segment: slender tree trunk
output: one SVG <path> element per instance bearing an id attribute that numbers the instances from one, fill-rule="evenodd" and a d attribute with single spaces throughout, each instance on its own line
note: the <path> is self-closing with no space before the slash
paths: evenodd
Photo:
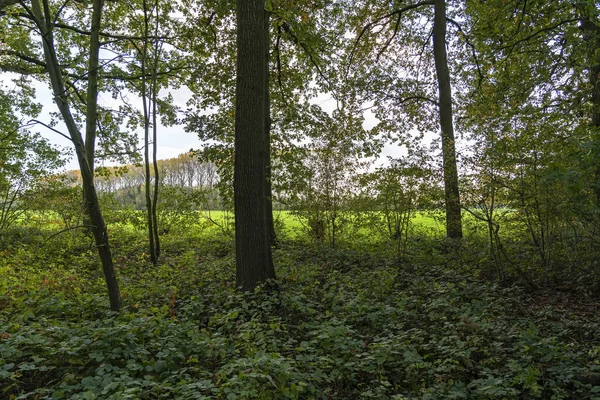
<path id="1" fill-rule="evenodd" d="M 272 199 L 272 185 L 271 181 L 272 177 L 271 172 L 271 128 L 270 105 L 269 67 L 269 13 L 266 11 L 265 22 L 265 28 L 267 36 L 267 44 L 265 54 L 266 59 L 265 78 L 266 82 L 265 87 L 265 139 L 266 143 L 265 160 L 265 170 L 266 182 L 265 186 L 266 208 L 266 220 L 269 237 L 270 246 L 277 246 L 277 238 L 274 226 Z"/>
<path id="2" fill-rule="evenodd" d="M 160 49 L 158 39 L 156 39 L 154 44 L 153 61 L 152 80 L 151 93 L 152 99 L 153 131 L 153 155 L 154 177 L 154 187 L 152 205 L 153 232 L 155 245 L 155 252 L 157 261 L 161 253 L 160 240 L 158 232 L 157 206 L 159 194 L 160 180 L 157 156 L 157 105 L 158 83 L 158 65 Z M 154 35 L 158 37 L 159 16 L 158 15 L 158 1 L 156 1 L 154 7 L 157 13 L 156 17 Z"/>
<path id="3" fill-rule="evenodd" d="M 90 56 L 88 66 L 88 86 L 86 103 L 87 107 L 86 124 L 85 153 L 93 177 L 94 173 L 95 149 L 96 136 L 97 112 L 98 83 L 99 65 L 100 33 L 100 28 L 103 4 L 103 0 L 94 0 L 91 25 L 90 46 Z"/>
<path id="4" fill-rule="evenodd" d="M 149 124 L 148 105 L 146 101 L 146 94 L 142 95 L 142 96 L 145 119 L 144 123 L 145 125 L 144 145 L 145 149 L 144 151 L 145 191 L 145 198 L 147 213 L 147 224 L 149 243 L 149 251 L 152 263 L 155 264 L 157 263 L 154 232 L 154 220 L 152 214 L 151 178 L 152 179 L 150 167 L 149 150 L 150 145 L 149 140 Z M 142 89 L 145 94 L 146 86 L 145 78 L 142 78 Z M 142 74 L 145 74 L 143 67 L 142 69 Z"/>
<path id="5" fill-rule="evenodd" d="M 442 150 L 444 177 L 446 220 L 447 238 L 462 238 L 461 209 L 458 182 L 458 178 L 452 108 L 452 96 L 446 49 L 446 5 L 445 0 L 435 0 L 434 3 L 433 50 L 439 90 L 439 115 L 442 139 Z"/>
<path id="6" fill-rule="evenodd" d="M 600 57 L 597 55 L 600 50 L 600 22 L 597 17 L 592 12 L 594 5 L 589 5 L 584 2 L 577 5 L 581 20 L 580 24 L 583 32 L 584 39 L 588 46 L 587 51 L 589 78 L 592 89 L 592 103 L 591 124 L 595 131 L 594 140 L 600 140 Z M 595 185 L 596 204 L 600 205 L 600 154 L 596 154 Z"/>
<path id="7" fill-rule="evenodd" d="M 236 95 L 234 192 L 237 286 L 245 290 L 251 290 L 261 282 L 275 277 L 266 218 L 266 169 L 267 151 L 265 117 L 267 75 L 265 71 L 268 67 L 265 55 L 268 45 L 268 35 L 264 0 L 237 0 L 237 72 Z"/>
<path id="8" fill-rule="evenodd" d="M 151 209 L 153 224 L 153 232 L 156 258 L 158 259 L 161 253 L 160 240 L 158 232 L 157 206 L 159 194 L 160 180 L 157 158 L 157 105 L 156 101 L 157 93 L 157 77 L 156 73 L 157 63 L 157 58 L 155 58 L 155 63 L 153 71 L 152 97 L 153 117 L 153 155 L 154 177 L 154 186 L 152 204 L 152 211 Z M 154 57 L 158 57 L 157 53 Z"/>
<path id="9" fill-rule="evenodd" d="M 86 158 L 91 170 L 92 177 L 94 180 L 95 160 L 95 150 L 97 122 L 97 105 L 98 85 L 99 63 L 100 35 L 100 29 L 103 4 L 103 0 L 95 0 L 92 13 L 90 40 L 90 55 L 88 63 L 88 83 L 86 103 L 86 133 L 84 142 Z M 90 226 L 89 214 L 84 220 L 84 225 Z M 86 194 L 83 192 L 83 204 L 85 210 Z"/>
<path id="10" fill-rule="evenodd" d="M 147 224 L 149 243 L 149 250 L 151 261 L 155 266 L 158 260 L 156 253 L 156 247 L 155 243 L 153 210 L 151 190 L 151 177 L 149 153 L 150 141 L 150 112 L 148 99 L 152 100 L 152 95 L 147 93 L 146 63 L 148 51 L 149 19 L 146 0 L 143 1 L 144 25 L 144 35 L 145 37 L 141 51 L 141 88 L 143 105 L 144 123 L 144 158 L 145 182 L 145 197 L 147 212 Z"/>
<path id="11" fill-rule="evenodd" d="M 121 306 L 121 299 L 111 254 L 106 226 L 102 215 L 94 185 L 93 171 L 90 167 L 91 164 L 86 155 L 86 148 L 80 131 L 71 113 L 55 49 L 52 30 L 52 20 L 48 0 L 43 0 L 43 10 L 39 0 L 31 0 L 33 15 L 41 31 L 44 54 L 52 87 L 55 102 L 64 121 L 74 146 L 81 172 L 86 204 L 96 245 L 102 265 L 109 296 L 111 310 L 118 311 Z M 102 1 L 95 0 L 94 5 L 94 15 L 101 14 Z M 89 103 L 87 119 L 97 114 L 91 112 Z M 98 66 L 90 62 L 90 70 L 97 70 Z M 100 51 L 98 46 L 95 51 Z"/>

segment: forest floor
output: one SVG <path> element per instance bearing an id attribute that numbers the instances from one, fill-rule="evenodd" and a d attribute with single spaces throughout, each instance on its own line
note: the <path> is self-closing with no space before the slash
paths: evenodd
<path id="1" fill-rule="evenodd" d="M 465 243 L 460 251 L 448 249 L 439 238 L 423 237 L 411 243 L 411 257 L 402 264 L 382 246 L 330 249 L 302 241 L 286 240 L 273 252 L 278 276 L 276 284 L 245 294 L 235 290 L 235 261 L 231 237 L 194 231 L 164 237 L 162 258 L 157 266 L 149 264 L 143 233 L 126 230 L 112 232 L 114 254 L 125 308 L 119 313 L 109 312 L 103 279 L 89 237 L 83 234 L 63 234 L 44 241 L 25 233 L 0 249 L 0 399 L 159 399 L 600 399 L 600 302 L 595 294 L 554 285 L 529 289 L 521 283 L 492 282 L 481 270 L 478 246 Z"/>

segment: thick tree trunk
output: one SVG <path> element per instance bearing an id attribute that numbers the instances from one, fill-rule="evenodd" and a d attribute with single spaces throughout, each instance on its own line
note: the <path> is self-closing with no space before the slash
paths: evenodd
<path id="1" fill-rule="evenodd" d="M 267 75 L 265 71 L 268 67 L 265 55 L 268 45 L 268 34 L 265 21 L 266 13 L 263 0 L 237 0 L 237 47 L 238 51 L 236 95 L 234 190 L 237 286 L 245 290 L 253 290 L 260 282 L 276 278 L 272 259 L 270 241 L 266 218 L 266 167 L 267 153 L 265 108 L 267 88 Z"/>
<path id="2" fill-rule="evenodd" d="M 266 206 L 266 220 L 269 237 L 270 246 L 277 246 L 277 238 L 274 227 L 272 200 L 272 186 L 271 181 L 272 177 L 271 172 L 271 128 L 270 105 L 270 96 L 269 73 L 269 14 L 267 11 L 265 18 L 265 27 L 267 35 L 267 44 L 265 54 L 266 59 L 265 78 L 266 82 L 265 87 L 265 139 L 266 143 L 265 160 L 265 169 L 266 182 L 265 186 Z"/>
<path id="3" fill-rule="evenodd" d="M 593 89 L 592 99 L 593 103 L 592 124 L 596 132 L 595 139 L 600 141 L 600 69 L 600 65 L 594 65 L 590 70 L 590 79 Z M 596 204 L 600 206 L 600 154 L 597 154 L 596 159 L 595 179 L 596 183 L 595 190 Z M 600 46 L 596 48 L 600 48 Z"/>
<path id="4" fill-rule="evenodd" d="M 458 182 L 458 176 L 454 132 L 453 125 L 452 96 L 446 49 L 446 7 L 445 0 L 434 0 L 434 6 L 433 45 L 435 66 L 437 75 L 439 94 L 439 115 L 441 130 L 445 196 L 447 238 L 462 238 L 461 209 Z"/>
<path id="5" fill-rule="evenodd" d="M 51 27 L 51 20 L 50 7 L 47 0 L 43 0 L 43 11 L 39 0 L 32 0 L 31 4 L 34 17 L 41 30 L 45 61 L 48 67 L 48 72 L 51 83 L 55 101 L 67 128 L 74 146 L 81 172 L 86 204 L 96 245 L 102 265 L 109 296 L 110 306 L 113 311 L 118 311 L 121 306 L 121 299 L 111 254 L 106 226 L 102 215 L 94 185 L 93 171 L 90 167 L 90 162 L 87 158 L 83 138 L 71 113 L 55 49 Z M 101 2 L 95 1 L 94 8 L 103 6 Z M 98 65 L 91 64 L 90 68 L 97 69 Z"/>

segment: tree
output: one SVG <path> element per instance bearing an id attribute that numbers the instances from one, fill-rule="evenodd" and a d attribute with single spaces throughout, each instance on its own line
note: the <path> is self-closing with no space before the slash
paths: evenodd
<path id="1" fill-rule="evenodd" d="M 110 306 L 113 311 L 118 311 L 121 306 L 120 294 L 112 259 L 107 230 L 99 204 L 94 184 L 93 159 L 89 158 L 88 151 L 95 141 L 95 136 L 92 131 L 96 125 L 97 108 L 96 103 L 93 99 L 97 98 L 98 89 L 93 80 L 88 81 L 88 101 L 86 115 L 86 119 L 91 122 L 86 126 L 90 127 L 87 147 L 77 123 L 71 111 L 71 102 L 68 96 L 68 89 L 65 85 L 64 78 L 54 42 L 54 33 L 56 17 L 48 0 L 32 0 L 30 8 L 23 5 L 29 16 L 35 23 L 40 35 L 48 77 L 50 81 L 55 102 L 67 128 L 70 140 L 73 144 L 80 168 L 87 211 L 92 225 L 92 231 L 101 261 L 109 296 Z M 93 73 L 99 69 L 98 54 L 100 49 L 99 40 L 99 26 L 103 5 L 103 0 L 94 0 L 93 5 L 92 20 L 93 32 L 90 37 L 89 60 L 87 74 Z"/>
<path id="2" fill-rule="evenodd" d="M 598 8 L 590 1 L 548 1 L 509 2 L 494 0 L 469 2 L 465 10 L 465 19 L 471 27 L 468 35 L 479 60 L 478 69 L 465 70 L 462 81 L 468 84 L 462 100 L 463 110 L 461 124 L 474 143 L 469 169 L 475 174 L 470 180 L 473 187 L 468 211 L 488 224 L 491 251 L 502 276 L 506 266 L 511 266 L 520 276 L 524 274 L 517 262 L 528 252 L 539 259 L 534 263 L 546 272 L 561 273 L 579 271 L 589 254 L 582 250 L 596 245 L 598 236 L 598 136 L 594 121 L 597 84 L 594 80 L 594 67 L 598 64 L 597 45 Z M 518 235 L 519 248 L 511 254 L 511 247 L 502 245 L 514 241 Z M 497 212 L 503 208 L 511 212 Z"/>
<path id="3" fill-rule="evenodd" d="M 268 66 L 265 55 L 268 48 L 267 14 L 263 0 L 237 0 L 237 47 L 235 136 L 234 191 L 237 285 L 244 290 L 251 290 L 261 282 L 276 278 L 272 259 L 269 233 L 266 216 L 266 164 L 268 147 L 266 141 L 266 96 L 268 84 Z"/>
<path id="4" fill-rule="evenodd" d="M 452 95 L 446 48 L 446 0 L 434 0 L 433 48 L 439 95 L 439 116 L 442 141 L 441 140 L 443 162 L 445 197 L 447 237 L 457 239 L 462 237 L 461 209 L 458 180 L 452 106 Z"/>
<path id="5" fill-rule="evenodd" d="M 370 228 L 381 235 L 381 239 L 395 241 L 396 253 L 401 264 L 406 261 L 409 235 L 413 229 L 413 219 L 416 215 L 418 209 L 424 210 L 431 208 L 430 200 L 438 196 L 435 191 L 441 190 L 433 178 L 433 169 L 430 165 L 432 156 L 420 149 L 400 159 L 389 158 L 390 165 L 381 167 L 372 172 L 365 173 L 361 178 L 362 188 L 361 202 Z"/>
<path id="6" fill-rule="evenodd" d="M 346 74 L 351 84 L 356 87 L 366 100 L 374 103 L 376 116 L 382 121 L 381 127 L 389 135 L 390 131 L 396 131 L 400 137 L 390 139 L 410 147 L 413 139 L 409 133 L 416 128 L 422 132 L 434 129 L 433 121 L 437 118 L 441 133 L 441 148 L 444 177 L 447 237 L 462 238 L 461 208 L 452 105 L 453 101 L 447 51 L 446 23 L 448 19 L 445 0 L 426 0 L 409 4 L 394 3 L 378 6 L 366 1 L 361 7 L 349 12 L 349 20 L 353 21 L 351 27 L 356 29 L 356 36 L 349 50 L 349 63 Z M 429 53 L 425 52 L 433 35 L 433 50 Z"/>
<path id="7" fill-rule="evenodd" d="M 588 71 L 591 96 L 589 96 L 591 101 L 590 128 L 594 131 L 592 135 L 592 139 L 596 149 L 595 154 L 596 161 L 595 170 L 595 193 L 597 206 L 600 206 L 600 160 L 600 119 L 600 19 L 597 2 L 589 1 L 575 2 L 580 22 L 580 26 L 583 33 L 583 39 L 586 46 L 584 58 L 584 64 Z"/>
<path id="8" fill-rule="evenodd" d="M 280 200 L 298 216 L 305 227 L 309 235 L 318 242 L 326 243 L 333 249 L 345 238 L 352 237 L 349 233 L 352 218 L 356 216 L 352 207 L 355 194 L 359 190 L 357 176 L 369 168 L 370 163 L 367 159 L 371 155 L 369 146 L 364 143 L 368 137 L 368 133 L 362 126 L 364 120 L 362 116 L 349 106 L 336 110 L 330 115 L 317 106 L 313 106 L 311 112 L 311 120 L 305 123 L 305 133 L 310 140 L 295 150 L 301 162 L 296 167 L 286 169 L 291 176 L 284 180 L 290 184 L 281 186 Z"/>
<path id="9" fill-rule="evenodd" d="M 27 130 L 28 126 L 21 126 L 16 114 L 18 110 L 25 113 L 28 109 L 35 114 L 38 108 L 30 104 L 27 93 L 16 93 L 5 91 L 0 86 L 0 237 L 34 204 L 36 191 L 53 170 L 65 164 L 59 150 L 50 144 L 38 134 L 32 133 Z"/>
<path id="10" fill-rule="evenodd" d="M 304 136 L 306 115 L 310 110 L 310 100 L 318 94 L 314 83 L 324 81 L 325 92 L 332 90 L 329 84 L 332 80 L 325 71 L 328 62 L 325 57 L 334 53 L 340 36 L 336 30 L 330 30 L 328 25 L 339 6 L 337 2 L 329 3 L 320 2 L 276 0 L 265 2 L 270 15 L 264 20 L 269 29 L 271 39 L 265 53 L 269 68 L 269 84 L 267 96 L 270 119 L 265 116 L 271 151 L 266 153 L 274 158 L 266 161 L 267 169 L 267 209 L 272 208 L 273 197 L 271 191 L 277 193 L 277 186 L 281 185 L 282 169 L 294 162 L 296 142 Z M 236 26 L 231 19 L 230 3 L 224 2 L 205 1 L 198 10 L 189 16 L 193 34 L 189 35 L 190 43 L 185 46 L 194 59 L 193 64 L 199 66 L 191 75 L 192 79 L 188 84 L 193 94 L 185 117 L 186 129 L 198 133 L 204 148 L 198 152 L 199 156 L 217 166 L 220 179 L 219 188 L 226 205 L 232 203 L 234 120 L 234 77 L 235 33 L 230 28 Z M 268 221 L 272 244 L 275 237 L 272 222 Z M 208 51 L 213 52 L 211 57 L 205 56 Z M 267 210 L 267 220 L 272 219 Z M 270 184 L 275 190 L 269 190 Z"/>
<path id="11" fill-rule="evenodd" d="M 182 63 L 174 33 L 178 28 L 178 24 L 171 14 L 176 11 L 176 3 L 142 0 L 128 5 L 128 14 L 130 35 L 120 48 L 121 53 L 130 55 L 129 70 L 139 76 L 139 80 L 128 80 L 126 86 L 136 98 L 134 102 L 126 105 L 128 111 L 130 125 L 143 129 L 144 167 L 146 216 L 149 244 L 149 252 L 152 263 L 157 264 L 161 251 L 157 211 L 159 200 L 160 178 L 157 156 L 159 112 L 163 125 L 173 125 L 175 110 L 170 93 L 166 99 L 159 99 L 159 91 L 163 88 L 178 87 L 180 76 L 185 74 L 186 66 Z M 141 102 L 141 107 L 132 104 L 139 104 L 138 97 Z M 169 51 L 164 48 L 173 49 Z"/>
<path id="12" fill-rule="evenodd" d="M 159 20 L 158 15 L 159 11 L 157 1 L 150 10 L 145 0 L 141 3 L 143 7 L 143 36 L 141 48 L 135 45 L 140 57 L 140 68 L 142 77 L 140 91 L 143 105 L 144 149 L 145 195 L 147 214 L 147 223 L 149 242 L 149 251 L 152 263 L 156 265 L 161 252 L 157 212 L 157 207 L 159 192 L 159 174 L 157 162 L 157 93 L 158 89 L 157 80 L 160 46 L 156 38 L 150 44 L 150 30 L 151 14 L 156 13 L 153 36 L 158 37 Z M 149 156 L 150 146 L 150 129 L 152 125 L 152 146 L 153 150 L 152 157 L 153 173 L 150 172 L 151 165 Z M 154 185 L 151 190 L 152 175 L 154 179 Z M 152 53 L 150 54 L 149 46 L 152 46 Z M 150 61 L 151 67 L 146 66 Z M 150 69 L 150 76 L 146 73 Z"/>

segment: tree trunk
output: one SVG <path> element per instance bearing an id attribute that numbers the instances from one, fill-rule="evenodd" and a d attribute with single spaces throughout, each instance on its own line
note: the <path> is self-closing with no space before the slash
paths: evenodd
<path id="1" fill-rule="evenodd" d="M 596 131 L 595 140 L 600 142 L 600 69 L 600 64 L 596 64 L 590 70 L 590 79 L 593 89 L 592 101 L 593 102 L 592 125 Z M 596 163 L 595 176 L 595 188 L 596 204 L 600 206 L 600 154 L 597 154 L 595 159 Z"/>
<path id="2" fill-rule="evenodd" d="M 437 75 L 439 94 L 439 115 L 441 130 L 445 196 L 447 238 L 462 238 L 461 206 L 460 202 L 454 132 L 453 125 L 452 96 L 446 49 L 446 7 L 445 0 L 434 0 L 434 7 L 433 44 L 435 66 Z"/>
<path id="3" fill-rule="evenodd" d="M 97 123 L 97 107 L 98 85 L 99 60 L 100 38 L 100 28 L 103 4 L 103 0 L 94 0 L 91 23 L 90 42 L 90 55 L 88 63 L 88 83 L 86 103 L 86 131 L 84 144 L 86 157 L 91 171 L 92 179 L 94 179 L 95 161 L 95 150 Z M 83 187 L 83 201 L 84 209 L 88 209 L 85 205 L 86 201 L 85 186 Z M 90 226 L 91 222 L 88 215 L 84 220 L 84 225 Z"/>
<path id="4" fill-rule="evenodd" d="M 587 45 L 587 65 L 589 73 L 589 78 L 592 89 L 592 102 L 591 125 L 595 132 L 593 135 L 593 140 L 600 141 L 600 59 L 598 55 L 600 48 L 600 22 L 597 17 L 593 14 L 594 4 L 589 5 L 580 2 L 577 6 L 580 16 L 581 21 L 580 23 L 584 39 Z M 595 191 L 596 203 L 600 206 L 600 154 L 596 154 L 595 179 Z"/>
<path id="5" fill-rule="evenodd" d="M 272 186 L 271 181 L 272 177 L 271 172 L 271 142 L 271 128 L 270 105 L 269 67 L 269 13 L 266 11 L 265 22 L 265 26 L 267 37 L 267 44 L 265 54 L 266 59 L 265 78 L 265 136 L 266 145 L 265 158 L 265 171 L 266 181 L 265 185 L 266 207 L 266 220 L 269 237 L 270 246 L 277 246 L 277 238 L 274 227 L 273 209 L 272 202 Z"/>
<path id="6" fill-rule="evenodd" d="M 154 65 L 152 75 L 152 85 L 153 129 L 153 155 L 154 177 L 154 186 L 152 204 L 152 209 L 153 231 L 155 246 L 155 252 L 157 261 L 161 254 L 160 239 L 158 231 L 157 205 L 158 201 L 160 184 L 157 154 L 157 94 L 158 90 L 157 85 L 157 80 L 158 56 L 159 58 L 158 49 L 158 43 L 155 44 Z M 155 32 L 157 36 L 158 27 Z M 158 17 L 157 19 L 157 25 L 158 23 Z"/>
<path id="7" fill-rule="evenodd" d="M 156 251 L 154 222 L 153 213 L 153 206 L 151 190 L 151 177 L 149 153 L 150 142 L 149 138 L 150 134 L 150 115 L 149 104 L 152 100 L 152 94 L 148 95 L 147 90 L 146 64 L 148 52 L 149 20 L 146 0 L 143 1 L 144 24 L 144 35 L 145 37 L 141 51 L 141 91 L 143 104 L 144 124 L 144 158 L 145 182 L 145 197 L 147 212 L 146 216 L 149 242 L 149 250 L 151 261 L 155 266 L 158 260 Z"/>
<path id="8" fill-rule="evenodd" d="M 237 0 L 237 47 L 238 51 L 237 66 L 234 167 L 234 192 L 237 286 L 245 290 L 252 290 L 261 282 L 275 277 L 266 218 L 266 169 L 267 151 L 265 110 L 267 87 L 267 66 L 265 54 L 268 46 L 268 33 L 266 29 L 266 15 L 264 0 Z"/>
<path id="9" fill-rule="evenodd" d="M 99 66 L 100 30 L 103 0 L 94 0 L 94 4 L 93 9 L 91 25 L 90 46 L 90 56 L 88 66 L 88 86 L 86 104 L 87 108 L 86 121 L 85 153 L 93 177 L 94 174 L 95 149 L 96 135 L 97 113 L 98 80 Z"/>
<path id="10" fill-rule="evenodd" d="M 153 131 L 153 154 L 154 184 L 152 204 L 151 215 L 152 213 L 154 243 L 155 247 L 155 254 L 157 261 L 161 254 L 160 239 L 158 231 L 157 205 L 158 201 L 160 184 L 160 180 L 157 156 L 157 130 L 158 126 L 157 122 L 157 118 L 158 72 L 158 66 L 160 49 L 159 44 L 159 39 L 155 39 L 154 45 L 153 58 L 152 81 L 151 88 Z M 154 6 L 156 13 L 154 36 L 158 38 L 159 18 L 158 0 L 156 0 Z"/>
<path id="11" fill-rule="evenodd" d="M 55 101 L 67 128 L 76 153 L 81 172 L 86 204 L 96 245 L 102 265 L 109 296 L 111 310 L 118 311 L 121 306 L 121 299 L 111 254 L 106 226 L 102 215 L 94 185 L 93 173 L 86 155 L 86 150 L 83 138 L 71 113 L 55 49 L 52 31 L 50 8 L 47 0 L 43 0 L 43 11 L 39 0 L 31 0 L 33 16 L 41 30 L 41 35 L 44 52 L 44 56 L 47 66 Z M 102 6 L 102 1 L 96 0 L 94 4 L 94 14 L 102 12 L 96 8 Z M 88 119 L 96 114 L 90 110 L 88 105 Z M 94 65 L 90 61 L 90 69 L 98 69 L 98 64 Z M 98 46 L 95 51 L 100 51 Z"/>

